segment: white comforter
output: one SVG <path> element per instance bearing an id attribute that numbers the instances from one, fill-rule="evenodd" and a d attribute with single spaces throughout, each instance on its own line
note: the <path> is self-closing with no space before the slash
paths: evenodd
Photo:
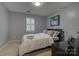
<path id="1" fill-rule="evenodd" d="M 46 47 L 51 45 L 51 43 L 53 43 L 52 37 L 51 37 L 47 34 L 41 33 L 37 33 L 39 34 L 32 34 L 24 35 L 22 39 L 23 39 L 23 41 L 19 48 L 19 55 L 23 55 L 24 54 L 32 51 L 35 50 Z M 27 39 L 27 36 L 34 36 L 34 38 L 32 39 Z"/>

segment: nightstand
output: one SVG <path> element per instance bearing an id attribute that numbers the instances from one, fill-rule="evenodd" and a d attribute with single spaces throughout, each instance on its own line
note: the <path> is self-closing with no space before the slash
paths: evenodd
<path id="1" fill-rule="evenodd" d="M 58 37 L 54 37 L 53 39 L 54 43 L 54 45 L 59 46 L 59 43 L 60 41 Z"/>
<path id="2" fill-rule="evenodd" d="M 63 55 L 64 50 L 63 50 L 56 44 L 52 44 L 52 49 L 51 47 L 52 53 L 51 51 L 52 55 L 53 56 L 59 56 Z"/>

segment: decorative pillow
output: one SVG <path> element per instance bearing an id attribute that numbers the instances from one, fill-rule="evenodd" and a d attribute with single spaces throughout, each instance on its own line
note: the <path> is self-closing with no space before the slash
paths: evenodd
<path id="1" fill-rule="evenodd" d="M 55 31 L 48 31 L 47 34 L 51 36 L 53 36 L 54 32 Z"/>
<path id="2" fill-rule="evenodd" d="M 57 37 L 58 36 L 60 32 L 58 31 L 54 31 L 54 33 L 53 37 Z"/>
<path id="3" fill-rule="evenodd" d="M 47 34 L 47 30 L 43 30 L 43 33 Z"/>
<path id="4" fill-rule="evenodd" d="M 33 39 L 35 37 L 33 36 L 27 36 L 27 39 Z"/>

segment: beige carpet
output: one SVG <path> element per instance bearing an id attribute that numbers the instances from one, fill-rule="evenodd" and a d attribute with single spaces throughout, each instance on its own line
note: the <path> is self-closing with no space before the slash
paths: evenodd
<path id="1" fill-rule="evenodd" d="M 20 44 L 20 40 L 11 40 L 5 44 L 1 49 L 0 47 L 0 56 L 17 56 L 18 54 L 18 47 Z"/>
<path id="2" fill-rule="evenodd" d="M 20 44 L 20 40 L 11 40 L 5 44 L 1 49 L 0 47 L 0 56 L 18 56 L 20 54 L 18 53 L 19 49 L 18 48 Z M 45 49 L 37 51 L 27 54 L 23 55 L 26 56 L 51 56 L 51 50 L 52 49 L 48 48 L 46 49 Z"/>

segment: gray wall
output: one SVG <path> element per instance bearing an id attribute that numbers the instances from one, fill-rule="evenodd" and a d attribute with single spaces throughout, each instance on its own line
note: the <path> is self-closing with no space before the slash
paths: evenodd
<path id="1" fill-rule="evenodd" d="M 76 31 L 79 31 L 79 3 L 73 3 L 72 5 L 68 6 L 65 8 L 61 9 L 61 10 L 56 12 L 53 14 L 49 16 L 48 15 L 47 23 L 47 27 L 50 28 L 60 28 L 64 30 L 65 32 L 65 39 L 66 41 L 68 37 L 72 35 L 75 37 L 76 37 Z M 60 16 L 60 26 L 55 26 L 51 27 L 50 24 L 50 20 L 49 20 L 51 16 L 54 16 L 59 14 Z"/>
<path id="2" fill-rule="evenodd" d="M 24 34 L 28 34 L 30 32 L 26 32 L 26 27 L 25 20 L 26 22 L 26 17 L 30 17 L 28 16 L 35 18 L 35 32 L 33 33 L 37 33 L 42 31 L 46 26 L 46 18 L 44 17 L 31 15 L 27 15 L 19 13 L 17 13 L 9 12 L 9 17 L 10 15 L 9 22 L 9 38 L 12 39 L 17 39 L 15 38 L 20 39 L 21 39 Z"/>
<path id="3" fill-rule="evenodd" d="M 0 4 L 0 47 L 7 41 L 8 37 L 8 12 L 4 5 L 1 3 Z"/>

